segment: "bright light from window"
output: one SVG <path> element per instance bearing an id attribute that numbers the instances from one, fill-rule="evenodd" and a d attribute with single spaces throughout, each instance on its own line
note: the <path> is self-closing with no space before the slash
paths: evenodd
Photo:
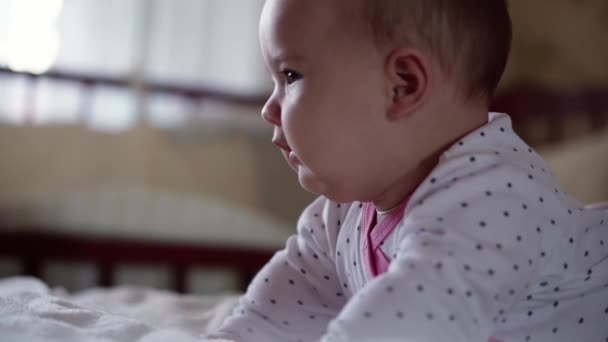
<path id="1" fill-rule="evenodd" d="M 60 43 L 59 35 L 56 24 L 63 5 L 63 0 L 12 0 L 10 4 L 7 52 L 7 63 L 9 68 L 15 71 L 23 71 L 38 74 L 45 72 L 51 67 L 56 58 Z"/>

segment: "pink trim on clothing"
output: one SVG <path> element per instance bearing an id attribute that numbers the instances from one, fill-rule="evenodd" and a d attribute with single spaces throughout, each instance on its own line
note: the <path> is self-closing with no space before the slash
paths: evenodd
<path id="1" fill-rule="evenodd" d="M 387 271 L 390 264 L 390 260 L 383 252 L 380 247 L 383 241 L 387 238 L 404 216 L 404 210 L 408 200 L 405 200 L 399 207 L 392 211 L 390 215 L 377 225 L 376 222 L 376 210 L 373 203 L 364 203 L 362 210 L 361 223 L 363 236 L 362 255 L 365 257 L 368 268 L 373 277 L 375 277 Z M 494 337 L 490 337 L 488 342 L 504 342 Z"/>
<path id="2" fill-rule="evenodd" d="M 361 222 L 363 234 L 363 240 L 362 253 L 365 257 L 367 262 L 368 268 L 373 277 L 386 272 L 390 264 L 390 260 L 381 249 L 382 242 L 386 239 L 402 219 L 404 214 L 404 210 L 408 200 L 401 203 L 398 207 L 394 209 L 388 217 L 378 224 L 376 224 L 376 210 L 373 203 L 365 203 L 362 210 L 362 215 Z"/>

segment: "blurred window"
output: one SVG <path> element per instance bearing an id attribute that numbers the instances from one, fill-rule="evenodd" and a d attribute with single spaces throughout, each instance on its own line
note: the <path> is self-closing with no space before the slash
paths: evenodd
<path id="1" fill-rule="evenodd" d="M 261 94 L 270 89 L 258 46 L 257 23 L 263 0 L 71 0 L 0 0 L 0 65 L 4 70 L 0 75 L 0 122 L 15 124 L 50 124 L 79 123 L 103 130 L 124 130 L 141 119 L 159 127 L 174 127 L 186 124 L 198 107 L 189 97 L 176 94 L 148 94 L 145 87 L 148 83 L 197 86 L 234 94 Z M 122 86 L 43 77 L 53 71 L 121 81 Z M 6 69 L 43 75 L 41 77 L 9 74 Z"/>

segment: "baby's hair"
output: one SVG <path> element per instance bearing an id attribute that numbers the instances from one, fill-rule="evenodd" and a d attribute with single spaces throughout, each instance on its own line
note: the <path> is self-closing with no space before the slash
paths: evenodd
<path id="1" fill-rule="evenodd" d="M 466 96 L 475 97 L 479 96 L 489 101 L 494 94 L 505 69 L 511 45 L 512 27 L 506 0 L 363 0 L 365 19 L 371 27 L 371 32 L 379 45 L 394 44 L 410 44 L 424 49 L 437 59 L 443 70 L 447 75 L 459 81 L 466 92 Z"/>

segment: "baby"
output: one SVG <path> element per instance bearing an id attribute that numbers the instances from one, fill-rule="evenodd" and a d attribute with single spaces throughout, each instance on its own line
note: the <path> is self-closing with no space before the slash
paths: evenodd
<path id="1" fill-rule="evenodd" d="M 304 211 L 298 223 L 298 231 L 255 278 L 234 313 L 217 333 L 208 337 L 240 341 L 382 341 L 439 342 L 534 341 L 608 341 L 608 211 L 588 208 L 560 190 L 544 161 L 513 132 L 508 114 L 488 113 L 489 102 L 503 73 L 510 49 L 511 24 L 505 0 L 267 0 L 260 23 L 261 48 L 276 87 L 261 114 L 274 128 L 274 140 L 304 188 L 321 196 Z"/>

